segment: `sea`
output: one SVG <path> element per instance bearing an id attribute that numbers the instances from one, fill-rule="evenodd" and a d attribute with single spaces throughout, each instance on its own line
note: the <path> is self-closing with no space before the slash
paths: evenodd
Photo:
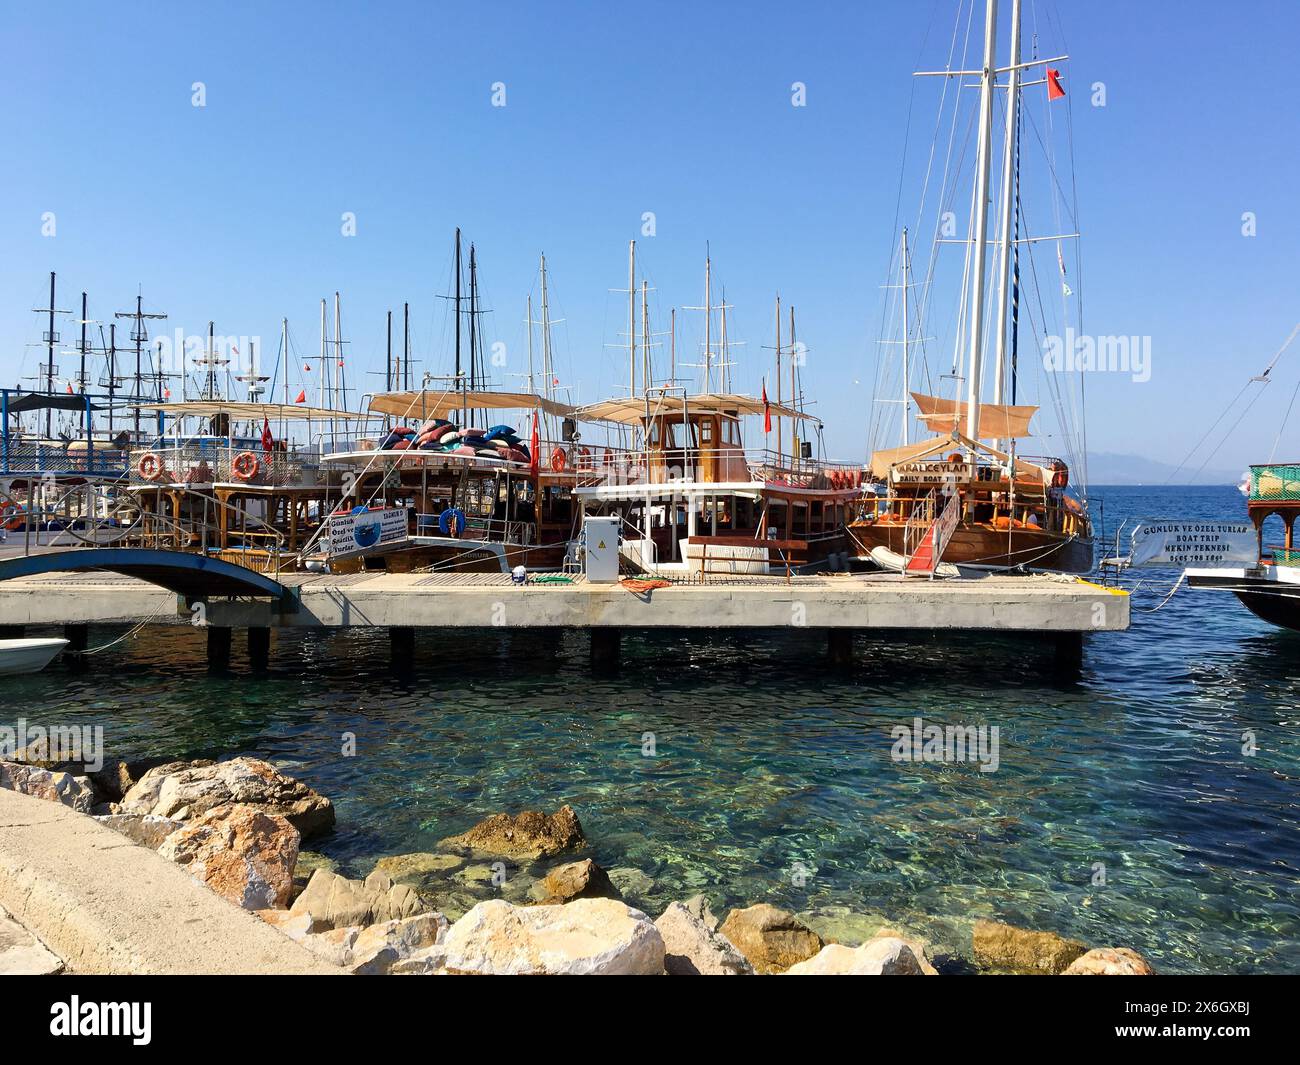
<path id="1" fill-rule="evenodd" d="M 304 845 L 349 875 L 365 875 L 382 856 L 428 851 L 494 812 L 574 807 L 590 845 L 584 853 L 615 874 L 627 900 L 654 916 L 671 901 L 703 893 L 716 913 L 764 901 L 799 914 L 826 937 L 852 943 L 886 924 L 928 939 L 947 971 L 971 971 L 972 922 L 981 917 L 1143 953 L 1161 973 L 1300 972 L 1300 636 L 1257 620 L 1228 593 L 1177 588 L 1177 570 L 1130 571 L 1121 582 L 1133 592 L 1130 630 L 1089 635 L 1078 674 L 1058 673 L 1049 640 L 1030 635 L 859 633 L 852 668 L 828 666 L 824 633 L 800 629 L 738 636 L 704 630 L 625 635 L 619 669 L 593 674 L 586 634 L 473 630 L 420 630 L 410 668 L 394 671 L 385 632 L 277 633 L 269 671 L 251 674 L 237 641 L 231 673 L 209 673 L 201 630 L 153 628 L 122 641 L 123 627 L 93 627 L 88 666 L 5 679 L 0 721 L 103 725 L 109 755 L 126 758 L 265 758 L 333 799 L 338 813 L 334 832 Z M 1094 488 L 1092 512 L 1113 549 L 1139 519 L 1241 519 L 1245 503 L 1234 486 Z M 919 725 L 983 727 L 997 739 L 997 763 L 900 760 L 897 736 Z M 432 890 L 452 916 L 495 891 L 522 901 L 541 867 L 503 867 L 499 877 L 469 865 Z"/>

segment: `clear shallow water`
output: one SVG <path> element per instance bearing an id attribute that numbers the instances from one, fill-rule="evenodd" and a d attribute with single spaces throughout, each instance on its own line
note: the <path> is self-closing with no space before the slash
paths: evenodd
<path id="1" fill-rule="evenodd" d="M 3 723 L 15 719 L 104 724 L 108 749 L 117 756 L 221 757 L 247 752 L 279 763 L 336 801 L 337 832 L 311 844 L 359 875 L 380 855 L 426 850 L 495 811 L 573 805 L 603 867 L 634 867 L 649 877 L 629 898 L 655 914 L 672 899 L 704 890 L 717 909 L 766 901 L 812 916 L 819 929 L 849 939 L 883 920 L 908 927 L 959 953 L 969 947 L 970 920 L 983 915 L 1145 953 L 1164 971 L 1300 971 L 1300 636 L 1265 626 L 1230 597 L 1185 590 L 1153 614 L 1177 574 L 1147 570 L 1129 633 L 1091 636 L 1077 681 L 1054 678 L 1047 644 L 1020 637 L 859 636 L 857 668 L 847 674 L 826 669 L 824 638 L 800 630 L 737 638 L 676 634 L 625 637 L 622 670 L 615 676 L 592 676 L 584 634 L 490 633 L 421 636 L 412 673 L 392 677 L 386 634 L 278 636 L 269 674 L 247 676 L 237 646 L 233 676 L 209 676 L 198 630 L 155 631 L 100 657 L 83 675 L 58 667 L 34 677 L 6 679 Z M 890 729 L 919 715 L 929 724 L 989 724 L 1000 728 L 1000 768 L 894 763 Z M 1186 490 L 1124 488 L 1101 491 L 1108 531 L 1131 515 L 1236 518 L 1244 512 L 1240 494 L 1229 487 Z M 343 732 L 357 734 L 357 757 L 340 757 Z M 1260 752 L 1242 756 L 1244 731 L 1254 731 Z M 654 733 L 657 756 L 641 755 L 646 732 Z M 92 646 L 121 631 L 93 629 Z M 1105 865 L 1106 884 L 1093 884 L 1095 862 Z"/>

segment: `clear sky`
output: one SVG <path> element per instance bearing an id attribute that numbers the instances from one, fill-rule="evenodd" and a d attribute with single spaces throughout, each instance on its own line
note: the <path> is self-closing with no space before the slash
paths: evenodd
<path id="1" fill-rule="evenodd" d="M 418 369 L 448 372 L 447 312 L 452 229 L 459 224 L 478 249 L 488 341 L 505 343 L 507 374 L 525 371 L 524 306 L 544 251 L 550 268 L 559 376 L 584 403 L 614 393 L 626 378 L 623 338 L 628 239 L 633 238 L 652 287 L 653 330 L 667 329 L 667 308 L 701 304 L 706 240 L 728 304 L 737 389 L 755 391 L 771 360 L 773 296 L 796 304 L 800 337 L 809 346 L 806 379 L 836 456 L 860 457 L 865 438 L 914 68 L 942 66 L 958 0 L 805 3 L 590 3 L 34 4 L 5 1 L 0 35 L 0 191 L 0 381 L 35 373 L 50 269 L 60 274 L 59 307 L 76 309 L 85 288 L 94 320 L 131 308 L 141 285 L 147 310 L 168 312 L 167 331 L 259 336 L 272 356 L 286 315 L 300 355 L 318 348 L 319 298 L 342 292 L 351 381 L 381 385 L 385 311 L 410 300 Z M 1294 80 L 1300 9 L 1296 2 L 1097 1 L 1058 5 L 1069 48 L 1089 331 L 1152 337 L 1151 380 L 1100 374 L 1089 386 L 1089 446 L 1177 463 L 1300 320 L 1300 222 Z M 1267 457 L 1300 372 L 1300 340 L 1212 466 L 1231 468 Z M 701 315 L 679 309 L 679 358 L 693 362 Z M 932 121 L 936 84 L 918 87 L 915 114 Z M 1086 86 L 1105 82 L 1106 107 L 1089 107 Z M 791 85 L 806 83 L 806 107 L 791 106 Z M 1254 212 L 1258 235 L 1242 236 L 1243 212 Z M 341 235 L 343 212 L 355 213 L 356 236 Z M 641 236 L 643 213 L 655 213 L 656 235 Z M 192 106 L 194 82 L 205 83 L 206 107 Z M 506 107 L 492 106 L 496 82 L 505 83 Z M 54 213 L 55 236 L 41 234 L 45 213 Z M 915 207 L 919 190 L 904 187 L 903 207 Z M 65 347 L 76 327 L 61 321 Z"/>

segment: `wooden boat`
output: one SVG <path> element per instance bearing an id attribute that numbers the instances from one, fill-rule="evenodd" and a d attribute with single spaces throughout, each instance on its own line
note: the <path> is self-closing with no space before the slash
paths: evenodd
<path id="1" fill-rule="evenodd" d="M 1065 232 L 1044 236 L 1028 233 L 1022 207 L 1021 159 L 1022 91 L 1032 85 L 1045 86 L 1049 101 L 1065 96 L 1057 70 L 1049 68 L 1041 80 L 1021 80 L 1044 60 L 1021 61 L 1021 0 L 1011 0 L 1010 56 L 998 55 L 998 5 L 987 0 L 983 63 L 979 71 L 931 70 L 922 74 L 962 80 L 979 89 L 978 135 L 970 227 L 965 240 L 935 240 L 966 245 L 951 373 L 943 376 L 960 384 L 965 398 L 943 398 L 911 390 L 913 347 L 925 338 L 915 335 L 926 320 L 934 269 L 919 283 L 912 282 L 907 230 L 902 230 L 897 260 L 901 283 L 887 286 L 900 292 L 901 339 L 884 342 L 902 344 L 902 394 L 879 400 L 901 409 L 901 446 L 874 451 L 869 470 L 881 491 L 864 497 L 848 530 L 864 560 L 879 547 L 909 557 L 925 542 L 928 559 L 989 570 L 1089 572 L 1093 564 L 1093 534 L 1085 496 L 1077 490 L 1065 461 L 1024 457 L 1022 445 L 1037 407 L 1017 404 L 1017 351 L 1021 305 L 1021 246 L 1045 239 L 1057 243 L 1062 332 L 1073 335 L 1065 322 L 1073 311 L 1060 244 L 1079 235 Z M 956 501 L 955 522 L 943 529 L 946 539 L 933 554 L 928 534 L 950 499 Z M 1000 180 L 993 186 L 994 109 L 1003 107 Z M 1065 412 L 1059 396 L 1062 385 L 1054 392 L 1063 435 L 1073 440 L 1074 411 Z M 931 435 L 916 443 L 908 438 L 914 411 Z M 985 378 L 992 383 L 992 402 L 984 402 Z M 971 95 L 958 93 L 953 107 L 960 109 Z M 912 288 L 926 290 L 913 307 Z"/>

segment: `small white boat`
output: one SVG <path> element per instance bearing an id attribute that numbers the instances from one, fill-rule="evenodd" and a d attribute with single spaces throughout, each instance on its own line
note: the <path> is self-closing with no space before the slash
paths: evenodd
<path id="1" fill-rule="evenodd" d="M 0 639 L 0 675 L 33 673 L 41 670 L 60 653 L 69 641 L 62 638 Z"/>
<path id="2" fill-rule="evenodd" d="M 908 557 L 882 546 L 877 546 L 870 551 L 870 559 L 881 569 L 897 573 L 903 573 L 908 561 Z M 935 571 L 935 576 L 942 578 L 952 578 L 964 575 L 961 570 L 953 564 L 940 562 Z"/>

